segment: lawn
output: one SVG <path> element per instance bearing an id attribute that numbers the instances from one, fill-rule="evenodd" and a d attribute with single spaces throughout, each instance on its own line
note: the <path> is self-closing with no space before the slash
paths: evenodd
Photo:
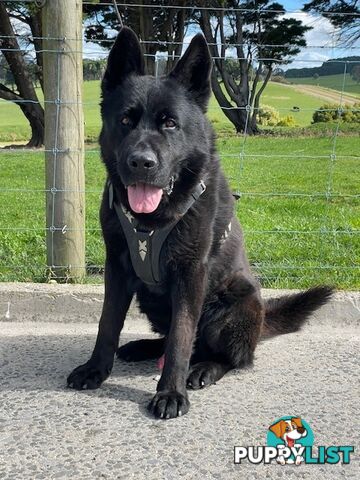
<path id="1" fill-rule="evenodd" d="M 357 268 L 360 252 L 359 234 L 360 224 L 360 198 L 350 197 L 359 194 L 360 175 L 358 151 L 359 138 L 354 136 L 338 137 L 336 147 L 336 161 L 330 157 L 334 145 L 332 138 L 249 137 L 244 140 L 243 136 L 221 137 L 217 140 L 223 166 L 234 190 L 240 191 L 242 195 L 236 206 L 237 214 L 243 224 L 249 257 L 265 287 L 304 287 L 319 283 L 332 283 L 341 288 L 360 288 L 360 281 Z M 44 154 L 37 152 L 23 153 L 19 151 L 11 152 L 1 151 L 0 156 L 0 199 L 2 207 L 0 214 L 0 281 L 45 281 L 44 180 Z M 98 221 L 98 210 L 105 173 L 95 144 L 86 153 L 87 264 L 102 267 L 104 260 L 104 251 Z M 341 195 L 330 198 L 324 196 L 330 186 L 332 194 Z M 100 277 L 90 276 L 86 281 L 97 281 Z"/>
<path id="2" fill-rule="evenodd" d="M 320 76 L 316 79 L 312 77 L 288 78 L 288 82 L 289 81 L 294 84 L 305 84 L 312 85 L 329 88 L 335 90 L 342 91 L 343 87 L 344 75 L 342 74 L 338 74 L 336 75 Z M 345 79 L 344 92 L 360 97 L 360 84 L 356 82 L 352 79 L 350 74 L 346 74 Z"/>
<path id="3" fill-rule="evenodd" d="M 316 97 L 297 92 L 286 86 L 279 83 L 269 82 L 269 83 L 264 92 L 261 103 L 264 104 L 269 105 L 275 108 L 280 112 L 280 116 L 283 117 L 289 115 L 293 116 L 297 125 L 302 126 L 306 126 L 310 124 L 312 120 L 312 116 L 315 110 L 319 108 L 324 102 Z M 299 108 L 299 111 L 293 111 L 294 106 Z"/>

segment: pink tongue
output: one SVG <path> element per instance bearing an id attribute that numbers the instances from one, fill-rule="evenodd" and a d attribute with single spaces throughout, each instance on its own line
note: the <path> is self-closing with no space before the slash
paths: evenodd
<path id="1" fill-rule="evenodd" d="M 151 185 L 140 183 L 136 184 L 128 187 L 128 199 L 131 209 L 136 213 L 151 213 L 155 211 L 159 204 L 162 198 L 163 190 L 159 188 L 155 187 Z"/>
<path id="2" fill-rule="evenodd" d="M 157 366 L 159 370 L 163 370 L 165 361 L 165 354 L 163 354 L 157 361 Z"/>

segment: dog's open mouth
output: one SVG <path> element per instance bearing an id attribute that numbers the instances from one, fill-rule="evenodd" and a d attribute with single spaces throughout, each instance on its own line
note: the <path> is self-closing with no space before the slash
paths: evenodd
<path id="1" fill-rule="evenodd" d="M 296 441 L 288 436 L 286 436 L 286 440 L 287 440 L 288 447 L 292 448 L 294 446 L 295 442 Z"/>
<path id="2" fill-rule="evenodd" d="M 127 189 L 128 196 L 128 200 L 131 208 L 135 213 L 151 213 L 155 211 L 160 203 L 163 193 L 163 189 L 156 187 L 152 185 L 141 183 L 137 183 L 134 185 L 129 185 Z"/>
<path id="3" fill-rule="evenodd" d="M 133 185 L 129 185 L 127 188 L 128 199 L 131 209 L 136 213 L 144 213 L 146 214 L 154 212 L 158 207 L 165 191 L 169 196 L 172 192 L 174 181 L 172 176 L 170 183 L 165 189 L 157 187 L 153 185 L 142 183 L 137 183 Z"/>

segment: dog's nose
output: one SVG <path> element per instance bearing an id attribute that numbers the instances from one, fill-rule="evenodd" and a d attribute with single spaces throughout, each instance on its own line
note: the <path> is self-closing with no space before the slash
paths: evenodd
<path id="1" fill-rule="evenodd" d="M 303 427 L 297 427 L 297 431 L 301 434 L 303 434 L 305 432 L 305 428 Z"/>
<path id="2" fill-rule="evenodd" d="M 128 165 L 130 169 L 134 172 L 140 173 L 142 171 L 147 172 L 157 166 L 157 160 L 156 156 L 153 152 L 149 151 L 144 152 L 131 154 L 128 158 Z"/>

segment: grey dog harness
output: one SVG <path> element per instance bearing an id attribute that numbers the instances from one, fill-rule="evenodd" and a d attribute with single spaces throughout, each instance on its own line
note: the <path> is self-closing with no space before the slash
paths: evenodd
<path id="1" fill-rule="evenodd" d="M 130 253 L 131 261 L 136 274 L 145 284 L 154 285 L 161 283 L 160 266 L 160 254 L 164 243 L 167 237 L 183 215 L 184 215 L 205 191 L 206 187 L 203 181 L 198 184 L 186 203 L 183 207 L 180 218 L 179 217 L 164 227 L 154 230 L 146 229 L 140 226 L 136 218 L 120 203 L 118 203 L 114 197 L 114 189 L 112 184 L 109 180 L 108 184 L 109 192 L 109 208 L 114 208 L 123 229 Z"/>

